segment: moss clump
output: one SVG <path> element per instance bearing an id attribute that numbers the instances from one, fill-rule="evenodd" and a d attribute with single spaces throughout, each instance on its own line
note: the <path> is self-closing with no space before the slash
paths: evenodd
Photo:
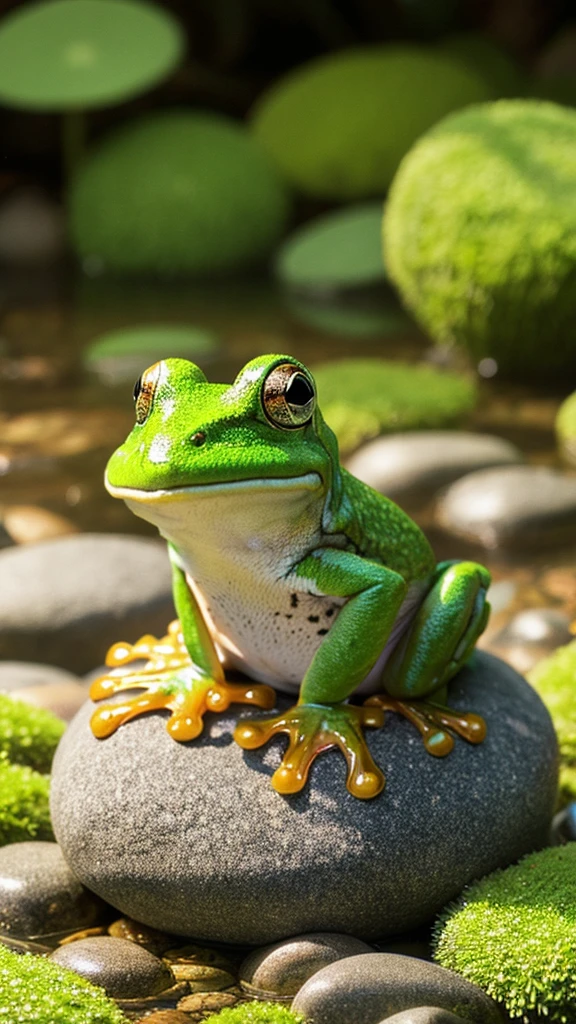
<path id="1" fill-rule="evenodd" d="M 576 391 L 561 404 L 557 415 L 555 424 L 556 432 L 560 448 L 562 453 L 569 462 L 576 465 Z"/>
<path id="2" fill-rule="evenodd" d="M 554 847 L 523 858 L 518 865 L 490 874 L 464 891 L 458 903 L 448 909 L 440 919 L 436 928 L 434 957 L 442 966 L 455 971 L 480 987 L 504 1006 L 511 1017 L 532 1020 L 542 1017 L 564 1024 L 576 1020 L 576 974 L 573 969 L 576 956 L 576 842 L 562 847 Z"/>
<path id="3" fill-rule="evenodd" d="M 0 693 L 0 754 L 4 754 L 8 760 L 20 765 L 26 765 L 44 774 L 49 771 L 56 748 L 65 728 L 65 723 L 49 711 L 34 706 Z"/>
<path id="4" fill-rule="evenodd" d="M 15 954 L 0 944 L 0 1022 L 7 1024 L 63 1024 L 127 1024 L 127 1019 L 112 1000 L 107 997 L 103 990 L 47 959 L 31 954 Z"/>
<path id="5" fill-rule="evenodd" d="M 43 840 L 53 840 L 49 809 L 49 778 L 25 766 L 9 763 L 3 755 L 0 759 L 0 846 L 8 844 L 32 839 Z"/>
<path id="6" fill-rule="evenodd" d="M 279 239 L 288 215 L 288 196 L 284 186 L 265 155 L 242 127 L 219 115 L 175 111 L 146 117 L 112 134 L 83 165 L 72 185 L 70 198 L 71 230 L 76 247 L 81 257 L 98 257 L 108 269 L 120 272 L 148 272 L 160 274 L 202 274 L 239 268 L 262 258 Z"/>
<path id="7" fill-rule="evenodd" d="M 576 798 L 576 639 L 567 645 L 560 647 L 551 655 L 541 661 L 531 669 L 527 676 L 528 680 L 537 691 L 550 713 L 557 733 L 561 760 L 560 790 L 562 802 Z"/>
<path id="8" fill-rule="evenodd" d="M 466 377 L 438 370 L 432 367 L 373 359 L 339 361 L 315 367 L 314 374 L 318 388 L 319 400 L 325 418 L 337 437 L 342 451 L 345 455 L 367 439 L 389 431 L 445 426 L 456 421 L 473 408 L 476 398 L 475 383 Z"/>
<path id="9" fill-rule="evenodd" d="M 290 72 L 273 85 L 257 104 L 252 123 L 254 135 L 289 182 L 306 194 L 348 200 L 381 196 L 390 183 L 400 160 L 419 136 L 449 112 L 471 103 L 495 98 L 495 94 L 480 77 L 447 54 L 417 46 L 380 45 L 322 56 Z"/>
<path id="10" fill-rule="evenodd" d="M 207 1018 L 204 1024 L 304 1024 L 305 1019 L 301 1014 L 293 1012 L 287 1007 L 277 1003 L 269 1002 L 254 1002 L 246 1003 L 230 1008 L 225 1008 L 217 1014 Z"/>
<path id="11" fill-rule="evenodd" d="M 576 111 L 551 104 L 525 100 L 510 100 L 476 106 L 446 118 L 419 141 L 403 162 L 391 190 L 384 220 L 385 257 L 388 271 L 414 316 L 438 343 L 464 345 L 477 360 L 492 356 L 501 368 L 542 373 L 572 366 L 576 353 L 576 290 L 573 285 L 576 268 Z"/>

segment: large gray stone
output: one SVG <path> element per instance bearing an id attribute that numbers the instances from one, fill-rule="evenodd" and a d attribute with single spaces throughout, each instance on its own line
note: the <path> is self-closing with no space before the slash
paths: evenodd
<path id="1" fill-rule="evenodd" d="M 546 843 L 556 795 L 557 747 L 550 716 L 534 690 L 508 666 L 488 654 L 476 652 L 474 666 L 467 666 L 451 686 L 451 705 L 479 712 L 487 719 L 488 733 L 485 743 L 473 747 L 458 738 L 451 755 L 441 760 L 427 754 L 413 725 L 390 713 L 384 728 L 366 733 L 373 755 L 388 777 L 385 792 L 372 801 L 360 801 L 346 792 L 344 759 L 335 749 L 317 758 L 306 790 L 285 798 L 273 791 L 269 779 L 279 762 L 282 740 L 257 751 L 241 751 L 230 735 L 239 714 L 262 714 L 248 710 L 208 717 L 204 735 L 194 742 L 178 745 L 165 730 L 166 712 L 148 714 L 125 725 L 107 740 L 96 740 L 88 727 L 94 704 L 81 709 L 61 741 L 52 770 L 52 811 L 54 828 L 65 856 L 80 879 L 122 912 L 159 929 L 198 938 L 261 945 L 304 932 L 327 931 L 347 933 L 368 940 L 405 931 L 427 921 L 472 880 Z"/>
<path id="2" fill-rule="evenodd" d="M 329 965 L 318 972 L 302 987 L 292 1003 L 292 1009 L 319 1024 L 378 1024 L 388 1017 L 418 1006 L 434 1006 L 457 1013 L 474 1024 L 502 1024 L 502 1017 L 495 1003 L 479 988 L 455 973 L 430 963 L 415 958 L 383 953 L 372 953 L 357 956 Z"/>
<path id="3" fill-rule="evenodd" d="M 69 536 L 37 544 L 0 550 L 0 658 L 9 660 L 42 661 L 82 674 L 101 663 L 108 647 L 118 640 L 134 641 L 143 633 L 163 634 L 169 621 L 175 616 L 171 593 L 171 573 L 165 545 L 155 540 L 121 535 L 84 534 Z"/>

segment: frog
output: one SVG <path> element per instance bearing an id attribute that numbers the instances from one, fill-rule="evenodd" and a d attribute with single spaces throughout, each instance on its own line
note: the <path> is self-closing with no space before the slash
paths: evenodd
<path id="1" fill-rule="evenodd" d="M 305 788 L 314 759 L 333 747 L 345 755 L 347 791 L 361 800 L 380 795 L 386 782 L 368 747 L 366 730 L 383 728 L 387 714 L 401 714 L 418 730 L 428 754 L 441 758 L 450 753 L 458 736 L 473 745 L 484 741 L 487 726 L 480 715 L 448 707 L 448 685 L 469 659 L 488 620 L 490 572 L 476 561 L 436 561 L 429 541 L 414 520 L 394 502 L 348 472 L 340 463 L 336 437 L 321 415 L 313 373 L 293 356 L 272 353 L 251 359 L 231 384 L 210 383 L 200 367 L 185 358 L 166 358 L 147 368 L 134 386 L 135 425 L 124 443 L 111 455 L 104 475 L 107 491 L 156 528 L 168 544 L 177 617 L 163 639 L 145 635 L 133 645 L 118 643 L 108 652 L 108 672 L 91 685 L 91 698 L 100 704 L 90 719 L 93 733 L 102 740 L 137 716 L 160 710 L 170 712 L 166 727 L 173 740 L 186 743 L 201 735 L 206 714 L 224 712 L 234 703 L 252 705 L 269 715 L 241 715 L 232 735 L 243 750 L 256 750 L 280 735 L 289 739 L 271 783 L 285 797 Z M 276 690 L 287 695 L 287 709 L 276 709 Z"/>

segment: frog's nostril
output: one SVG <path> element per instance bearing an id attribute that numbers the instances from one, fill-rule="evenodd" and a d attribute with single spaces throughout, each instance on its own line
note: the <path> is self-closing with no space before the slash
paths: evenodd
<path id="1" fill-rule="evenodd" d="M 205 443 L 206 439 L 206 435 L 203 431 L 198 431 L 191 436 L 191 441 L 194 446 L 199 447 Z"/>

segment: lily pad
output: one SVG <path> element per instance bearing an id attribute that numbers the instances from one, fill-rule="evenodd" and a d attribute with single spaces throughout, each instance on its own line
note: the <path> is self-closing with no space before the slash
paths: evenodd
<path id="1" fill-rule="evenodd" d="M 203 328 L 184 325 L 168 325 L 137 326 L 109 332 L 101 337 L 87 349 L 84 360 L 86 367 L 109 383 L 120 382 L 136 377 L 148 366 L 161 359 L 171 357 L 181 357 L 201 360 L 213 355 L 220 345 L 215 334 Z"/>
<path id="2" fill-rule="evenodd" d="M 382 201 L 355 205 L 320 216 L 300 228 L 291 235 L 280 250 L 276 262 L 276 273 L 284 284 L 295 289 L 324 293 L 376 284 L 385 280 L 381 235 L 382 229 L 383 207 Z"/>
<path id="3" fill-rule="evenodd" d="M 300 299 L 294 300 L 291 296 L 286 305 L 294 319 L 313 329 L 332 336 L 347 338 L 387 338 L 404 334 L 408 332 L 417 333 L 417 329 L 407 315 L 396 304 L 394 307 L 381 303 L 368 307 L 351 304 L 323 303 Z"/>
<path id="4" fill-rule="evenodd" d="M 51 0 L 17 8 L 3 19 L 0 29 L 0 100 L 5 104 L 26 109 L 58 112 L 82 108 L 98 107 L 123 101 L 156 84 L 176 66 L 184 50 L 184 38 L 177 21 L 166 11 L 149 3 L 136 0 Z"/>

